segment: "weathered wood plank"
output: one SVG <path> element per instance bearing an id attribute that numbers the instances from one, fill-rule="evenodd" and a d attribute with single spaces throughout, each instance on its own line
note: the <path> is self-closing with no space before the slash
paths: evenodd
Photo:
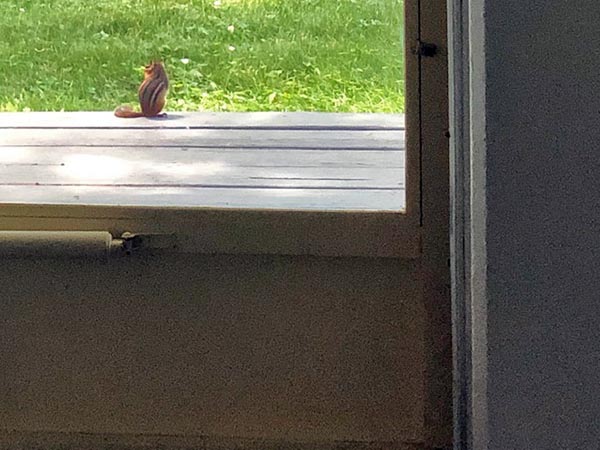
<path id="1" fill-rule="evenodd" d="M 217 113 L 211 112 L 168 113 L 166 119 L 121 119 L 114 117 L 113 112 L 42 112 L 20 113 L 0 113 L 0 128 L 29 128 L 33 127 L 58 128 L 165 128 L 259 128 L 263 127 L 292 129 L 296 128 L 341 129 L 404 129 L 404 114 L 348 113 L 288 112 Z"/>
<path id="2" fill-rule="evenodd" d="M 105 112 L 91 113 L 0 113 L 0 198 L 6 202 L 27 202 L 104 205 L 179 206 L 294 209 L 369 210 L 396 211 L 404 207 L 404 167 L 405 163 L 403 115 L 304 113 L 175 113 L 165 120 L 120 120 Z"/>
<path id="3" fill-rule="evenodd" d="M 12 170 L 1 176 L 0 184 L 31 184 L 63 184 L 84 185 L 94 183 L 116 186 L 120 184 L 154 186 L 190 186 L 215 187 L 219 186 L 256 187 L 330 188 L 334 187 L 348 189 L 404 188 L 404 183 L 398 175 L 398 170 L 390 169 L 356 169 L 350 172 L 346 169 L 314 169 L 280 170 L 253 168 L 242 170 L 232 170 L 201 163 L 190 165 L 170 165 L 138 167 L 124 163 L 109 162 L 110 167 L 104 166 L 91 166 L 83 160 L 72 164 L 67 163 L 63 166 L 27 166 Z"/>
<path id="4" fill-rule="evenodd" d="M 48 183 L 85 184 L 89 182 L 108 184 L 112 183 L 172 185 L 198 184 L 211 185 L 258 186 L 373 188 L 403 187 L 402 169 L 404 160 L 404 152 L 383 151 L 350 153 L 343 151 L 297 151 L 293 150 L 247 151 L 215 149 L 123 148 L 82 149 L 75 147 L 36 148 L 32 147 L 9 147 L 0 151 L 0 171 L 2 184 L 17 183 L 23 184 Z"/>
<path id="5" fill-rule="evenodd" d="M 392 190 L 304 189 L 266 189 L 163 187 L 91 186 L 34 186 L 6 185 L 0 187 L 0 197 L 4 203 L 76 204 L 125 206 L 129 205 L 148 206 L 213 207 L 322 210 L 398 211 L 404 208 L 405 195 L 402 189 Z"/>
<path id="6" fill-rule="evenodd" d="M 145 147 L 102 147 L 84 148 L 71 146 L 49 147 L 8 146 L 0 148 L 0 164 L 29 165 L 59 165 L 78 155 L 87 155 L 112 157 L 122 159 L 132 163 L 138 161 L 145 163 L 149 161 L 158 164 L 183 164 L 202 163 L 241 167 L 284 168 L 337 168 L 341 169 L 366 168 L 380 168 L 403 169 L 405 162 L 405 151 L 382 150 L 366 151 L 357 150 L 350 152 L 343 150 L 307 150 L 255 148 L 251 149 L 235 148 Z M 402 171 L 398 171 L 398 177 L 402 179 Z"/>
<path id="7" fill-rule="evenodd" d="M 286 149 L 291 148 L 318 149 L 370 149 L 375 150 L 388 149 L 399 150 L 404 148 L 404 133 L 400 131 L 300 131 L 278 130 L 235 130 L 195 129 L 144 129 L 140 130 L 122 129 L 39 129 L 33 130 L 21 128 L 1 130 L 0 146 L 75 146 L 90 147 L 97 146 L 164 146 L 175 147 L 270 148 Z"/>

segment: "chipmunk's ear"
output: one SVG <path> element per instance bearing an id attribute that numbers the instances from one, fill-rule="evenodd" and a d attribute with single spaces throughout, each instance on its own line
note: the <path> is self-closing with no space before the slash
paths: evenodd
<path id="1" fill-rule="evenodd" d="M 155 61 L 151 61 L 150 63 L 144 66 L 144 73 L 148 75 L 149 74 L 150 74 L 154 71 L 156 67 L 156 63 Z"/>

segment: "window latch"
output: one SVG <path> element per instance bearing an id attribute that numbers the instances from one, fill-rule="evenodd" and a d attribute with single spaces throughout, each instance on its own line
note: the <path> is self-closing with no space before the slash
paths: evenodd
<path id="1" fill-rule="evenodd" d="M 120 245 L 116 247 L 120 253 L 127 256 L 131 255 L 142 247 L 142 240 L 141 236 L 130 232 L 124 232 L 118 240 Z"/>
<path id="2" fill-rule="evenodd" d="M 417 54 L 424 57 L 435 57 L 438 52 L 438 47 L 437 45 L 433 43 L 429 43 L 421 41 L 418 41 L 417 48 Z"/>
<path id="3" fill-rule="evenodd" d="M 117 247 L 122 255 L 129 256 L 141 250 L 175 249 L 177 247 L 176 242 L 176 238 L 174 234 L 143 233 L 137 234 L 139 233 L 124 232 L 117 241 L 121 244 Z"/>

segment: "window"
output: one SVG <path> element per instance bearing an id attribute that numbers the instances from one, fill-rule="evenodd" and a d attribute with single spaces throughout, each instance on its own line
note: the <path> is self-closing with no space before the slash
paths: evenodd
<path id="1" fill-rule="evenodd" d="M 2 163 L 6 170 L 0 191 L 3 204 L 0 225 L 5 229 L 56 230 L 109 230 L 115 237 L 127 231 L 144 234 L 175 234 L 179 250 L 188 251 L 415 257 L 419 254 L 424 180 L 424 121 L 439 132 L 442 120 L 424 110 L 431 104 L 422 83 L 433 85 L 446 74 L 439 72 L 441 58 L 432 57 L 436 48 L 424 46 L 424 34 L 437 26 L 445 11 L 430 11 L 418 1 L 405 1 L 406 144 L 407 152 L 403 155 L 404 123 L 396 116 L 388 116 L 389 124 L 367 115 L 348 118 L 315 114 L 263 113 L 255 116 L 207 114 L 202 124 L 192 122 L 183 114 L 171 113 L 168 120 L 129 122 L 96 113 L 34 114 L 2 113 Z M 219 148 L 237 148 L 227 154 L 228 162 Z M 235 159 L 239 170 L 230 170 Z M 286 166 L 292 158 L 294 171 Z M 148 141 L 161 148 L 148 148 Z M 193 182 L 200 174 L 203 182 Z M 55 158 L 59 147 L 62 157 Z"/>

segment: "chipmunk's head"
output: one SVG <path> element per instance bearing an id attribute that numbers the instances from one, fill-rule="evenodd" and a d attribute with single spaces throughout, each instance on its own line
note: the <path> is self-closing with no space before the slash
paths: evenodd
<path id="1" fill-rule="evenodd" d="M 166 73 L 164 67 L 164 66 L 161 61 L 153 61 L 144 67 L 144 73 L 145 77 L 154 76 L 165 75 L 166 77 Z"/>

